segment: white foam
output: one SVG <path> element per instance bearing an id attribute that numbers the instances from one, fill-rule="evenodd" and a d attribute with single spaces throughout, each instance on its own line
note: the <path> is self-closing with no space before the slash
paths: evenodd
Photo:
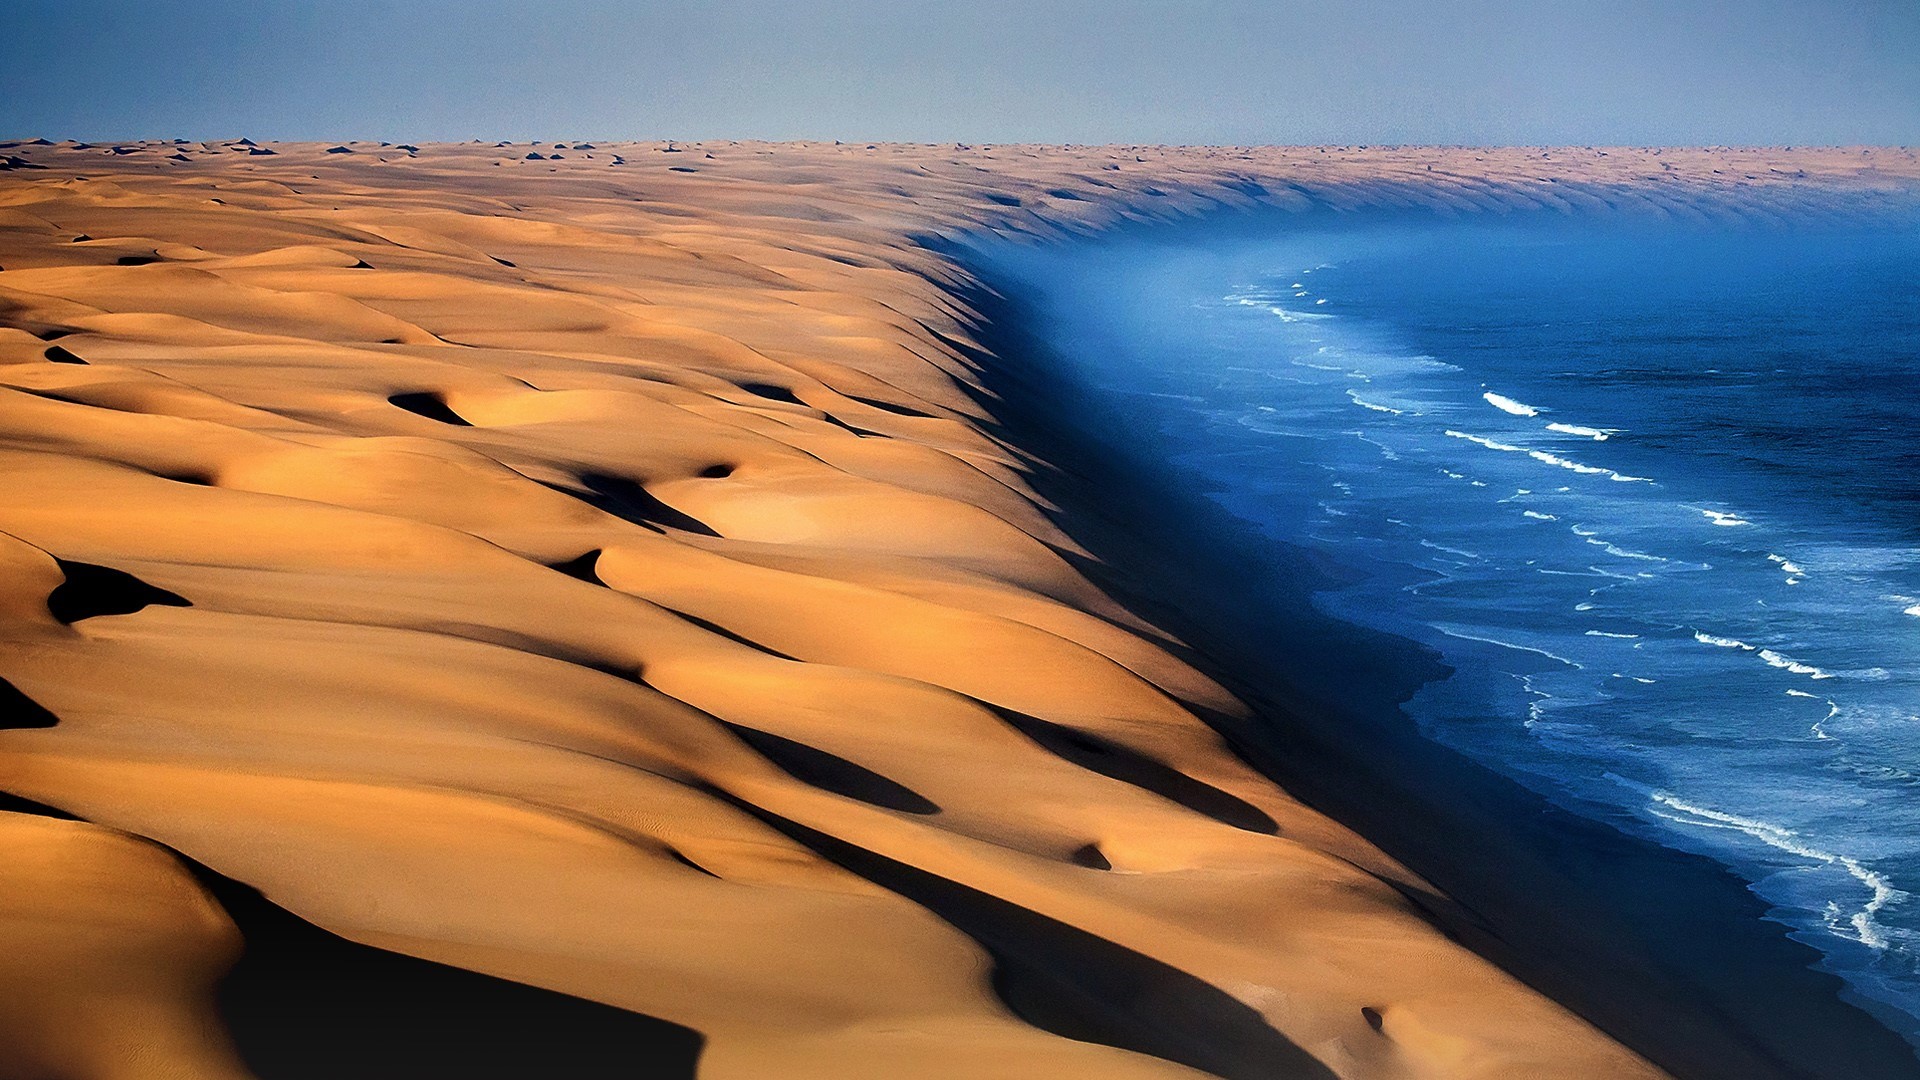
<path id="1" fill-rule="evenodd" d="M 1489 391 L 1482 394 L 1485 400 L 1495 408 L 1512 415 L 1527 417 L 1533 417 L 1539 415 L 1539 410 L 1533 407 L 1504 396 Z"/>
<path id="2" fill-rule="evenodd" d="M 1542 450 L 1528 450 L 1528 455 L 1534 459 L 1543 463 L 1567 469 L 1583 475 L 1615 475 L 1605 468 L 1587 465 L 1557 456 Z"/>
<path id="3" fill-rule="evenodd" d="M 1839 716 L 1841 710 L 1839 705 L 1831 699 L 1822 699 L 1819 695 L 1789 688 L 1785 693 L 1789 696 L 1815 700 L 1823 700 L 1828 707 L 1828 713 L 1809 727 L 1810 733 L 1820 740 L 1831 741 L 1833 737 L 1824 728 L 1825 723 Z"/>
<path id="4" fill-rule="evenodd" d="M 1368 410 L 1394 415 L 1404 415 L 1403 410 L 1367 401 L 1359 397 L 1356 391 L 1348 390 L 1347 395 L 1353 404 Z"/>
<path id="5" fill-rule="evenodd" d="M 1325 298 L 1315 299 L 1315 305 L 1322 305 L 1328 302 Z"/>
<path id="6" fill-rule="evenodd" d="M 1454 638 L 1493 645 L 1513 650 L 1536 654 L 1559 662 L 1577 670 L 1584 670 L 1584 665 L 1570 659 L 1543 649 L 1472 634 L 1441 624 L 1433 624 L 1433 629 Z"/>
<path id="7" fill-rule="evenodd" d="M 1800 662 L 1770 649 L 1759 649 L 1758 656 L 1770 666 L 1798 674 L 1808 675 L 1815 680 L 1833 678 L 1833 675 L 1817 667 Z"/>
<path id="8" fill-rule="evenodd" d="M 1487 448 L 1504 452 L 1523 453 L 1527 452 L 1525 448 L 1500 442 L 1484 437 L 1458 431 L 1448 428 L 1444 433 L 1449 437 L 1462 439 Z"/>
<path id="9" fill-rule="evenodd" d="M 1334 317 L 1329 314 L 1299 311 L 1293 311 L 1277 305 L 1270 305 L 1263 302 L 1244 300 L 1240 302 L 1256 306 L 1264 306 L 1269 313 L 1279 318 L 1282 322 L 1289 323 L 1312 319 L 1328 319 Z"/>
<path id="10" fill-rule="evenodd" d="M 1553 515 L 1530 510 L 1522 510 L 1522 516 L 1536 520 L 1547 521 L 1558 521 L 1557 517 Z"/>
<path id="11" fill-rule="evenodd" d="M 1910 616 L 1920 617 L 1920 604 L 1918 604 L 1904 609 L 1903 613 Z"/>
<path id="12" fill-rule="evenodd" d="M 1843 918 L 1836 902 L 1828 902 L 1829 928 L 1840 933 L 1840 923 L 1851 929 L 1853 939 L 1878 951 L 1884 951 L 1890 944 L 1884 930 L 1873 917 L 1887 906 L 1905 898 L 1907 894 L 1895 888 L 1888 879 L 1849 856 L 1829 852 L 1809 845 L 1794 831 L 1782 826 L 1684 802 L 1666 792 L 1654 791 L 1648 796 L 1655 804 L 1683 816 L 1655 810 L 1656 814 L 1668 820 L 1700 827 L 1725 829 L 1739 832 L 1778 850 L 1819 863 L 1840 867 L 1869 890 L 1869 900 L 1849 917 Z"/>
<path id="13" fill-rule="evenodd" d="M 1465 550 L 1446 546 L 1427 540 L 1420 540 L 1420 546 L 1445 553 L 1478 561 L 1484 558 L 1480 554 Z"/>
<path id="14" fill-rule="evenodd" d="M 1609 554 L 1615 557 L 1664 563 L 1671 561 L 1664 557 L 1621 548 L 1609 542 L 1596 538 L 1589 538 L 1585 541 L 1590 545 L 1599 546 Z"/>
<path id="15" fill-rule="evenodd" d="M 1639 640 L 1640 634 L 1615 633 L 1597 630 L 1586 630 L 1584 636 L 1629 640 Z"/>
<path id="16" fill-rule="evenodd" d="M 1748 651 L 1755 651 L 1757 647 L 1733 638 L 1723 637 L 1709 634 L 1696 630 L 1693 634 L 1694 639 L 1701 643 L 1718 647 L 1737 649 Z"/>
<path id="17" fill-rule="evenodd" d="M 1700 512 L 1710 520 L 1715 526 L 1739 526 L 1752 524 L 1751 522 L 1738 516 L 1737 514 L 1701 508 Z"/>
<path id="18" fill-rule="evenodd" d="M 1605 468 L 1588 465 L 1560 457 L 1542 450 L 1534 450 L 1484 437 L 1447 428 L 1444 433 L 1450 437 L 1461 439 L 1498 451 L 1524 454 L 1542 463 L 1570 470 L 1583 475 L 1605 475 L 1614 481 L 1653 483 L 1650 479 L 1622 474 Z"/>
<path id="19" fill-rule="evenodd" d="M 1548 430 L 1566 434 L 1589 438 L 1598 441 L 1605 441 L 1613 435 L 1618 433 L 1617 429 L 1600 429 L 1554 422 L 1546 425 Z"/>
<path id="20" fill-rule="evenodd" d="M 1362 431 L 1352 431 L 1345 433 L 1352 435 L 1361 441 L 1378 449 L 1383 458 L 1390 461 L 1397 461 L 1401 459 L 1393 449 L 1384 444 L 1369 438 Z"/>

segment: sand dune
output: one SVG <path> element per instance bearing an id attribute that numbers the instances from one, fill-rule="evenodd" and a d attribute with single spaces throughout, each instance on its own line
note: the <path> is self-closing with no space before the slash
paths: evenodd
<path id="1" fill-rule="evenodd" d="M 1045 468 L 995 424 L 958 268 L 920 240 L 975 228 L 1052 235 L 1228 206 L 1613 207 L 1683 217 L 1769 216 L 1786 197 L 1848 216 L 1911 203 L 1920 166 L 1906 151 L 1395 151 L 773 145 L 258 145 L 239 143 L 9 146 L 0 200 L 0 667 L 10 704 L 0 744 L 0 1075 L 79 1078 L 502 1075 L 714 1077 L 1628 1077 L 1657 1070 L 1445 935 L 1416 902 L 1430 887 L 1245 764 L 1201 716 L 1246 717 L 1249 708 L 1180 656 L 1179 644 L 1099 590 L 1030 478 Z"/>

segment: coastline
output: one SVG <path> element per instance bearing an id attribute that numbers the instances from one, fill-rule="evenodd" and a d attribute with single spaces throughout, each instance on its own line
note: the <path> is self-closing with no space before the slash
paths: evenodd
<path id="1" fill-rule="evenodd" d="M 977 334 L 995 360 L 984 365 L 1004 382 L 1002 420 L 1060 470 L 1038 486 L 1064 507 L 1061 526 L 1105 563 L 1104 586 L 1194 646 L 1199 664 L 1259 710 L 1251 723 L 1212 717 L 1239 752 L 1297 796 L 1370 838 L 1446 894 L 1429 912 L 1447 931 L 1681 1078 L 1920 1076 L 1914 1049 L 1844 996 L 1843 980 L 1815 969 L 1821 953 L 1793 940 L 1744 881 L 1712 860 L 1664 847 L 1568 811 L 1417 732 L 1399 706 L 1425 683 L 1450 674 L 1429 648 L 1318 612 L 1311 595 L 1334 584 L 1341 570 L 1316 552 L 1288 550 L 1208 499 L 1194 481 L 1110 434 L 1109 402 L 1076 383 L 1032 330 L 1018 293 L 983 269 L 971 304 L 983 315 Z"/>
<path id="2" fill-rule="evenodd" d="M 22 144 L 0 192 L 4 454 L 19 484 L 0 506 L 6 689 L 44 711 L 44 722 L 0 732 L 0 782 L 21 910 L 0 913 L 0 940 L 29 943 L 82 975 L 33 1001 L 32 1026 L 1 1032 L 52 1063 L 101 1030 L 100 987 L 139 971 L 145 1018 L 200 1075 L 239 1074 L 212 1016 L 219 986 L 259 926 L 303 920 L 328 942 L 293 952 L 393 954 L 641 1018 L 675 1049 L 661 1076 L 856 1075 L 1263 1076 L 1282 1060 L 1307 1076 L 1654 1075 L 1648 1064 L 1551 999 L 1647 1043 L 1632 980 L 1514 960 L 1554 948 L 1498 875 L 1447 840 L 1510 821 L 1413 822 L 1469 785 L 1521 803 L 1456 761 L 1427 767 L 1390 715 L 1422 661 L 1310 631 L 1332 656 L 1377 659 L 1369 710 L 1237 682 L 1176 639 L 1173 611 L 1134 612 L 1118 597 L 1204 597 L 1220 578 L 1155 578 L 1127 538 L 1136 527 L 1188 545 L 1145 464 L 1126 462 L 1105 494 L 1148 504 L 1106 529 L 1087 488 L 1057 488 L 1058 472 L 1114 469 L 1054 426 L 1073 408 L 975 339 L 1010 330 L 933 238 L 979 228 L 1056 238 L 1223 208 L 1545 202 L 1623 192 L 1660 212 L 1738 212 L 1778 196 L 1707 178 L 1708 165 L 1773 161 L 1778 190 L 1819 190 L 1841 207 L 1908 198 L 1913 155 L 1886 176 L 1841 152 L 1675 153 L 1690 178 L 1636 187 L 1658 152 L 1589 154 L 1550 190 L 1532 153 L 1121 148 L 769 147 L 759 144 L 352 147 Z M 137 961 L 103 959 L 88 936 L 44 937 L 86 893 L 70 867 L 179 902 L 126 920 Z M 1727 1034 L 1712 1045 L 1765 1071 L 1775 1060 Z M 1448 931 L 1538 981 L 1534 992 L 1448 937 Z M 1582 926 L 1590 958 L 1631 928 Z M 1274 697 L 1297 725 L 1260 727 L 1256 705 Z M 0 993 L 32 990 L 0 950 Z M 1762 933 L 1733 944 L 1792 961 Z M 1721 884 L 1700 892 L 1747 920 Z M 1303 614 L 1300 583 L 1275 586 Z M 1378 775 L 1382 747 L 1405 774 Z"/>

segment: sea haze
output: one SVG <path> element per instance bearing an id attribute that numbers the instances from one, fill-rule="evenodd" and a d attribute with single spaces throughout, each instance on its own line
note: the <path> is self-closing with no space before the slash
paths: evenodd
<path id="1" fill-rule="evenodd" d="M 1920 1041 L 1920 428 L 1920 222 L 1846 226 L 1811 221 L 1711 227 L 1640 220 L 1355 218 L 1269 218 L 1233 231 L 1173 226 L 1089 245 L 996 248 L 986 256 L 997 278 L 1022 284 L 1072 376 L 1138 429 L 1128 433 L 1286 551 L 1304 547 L 1342 571 L 1315 600 L 1327 613 L 1428 644 L 1455 670 L 1404 706 L 1423 733 L 1513 776 L 1561 806 L 1728 865 L 1892 1028 Z"/>

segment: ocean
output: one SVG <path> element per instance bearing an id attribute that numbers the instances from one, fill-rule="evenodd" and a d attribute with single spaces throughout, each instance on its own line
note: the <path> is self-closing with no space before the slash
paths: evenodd
<path id="1" fill-rule="evenodd" d="M 1440 219 L 1387 214 L 1259 218 L 1232 229 L 1165 226 L 1077 245 L 998 247 L 989 256 L 997 279 L 1021 283 L 1052 352 L 1128 429 L 1117 433 L 1274 542 L 1275 559 L 1306 552 L 1339 572 L 1313 599 L 1329 615 L 1426 644 L 1452 669 L 1403 706 L 1421 733 L 1499 770 L 1560 806 L 1733 869 L 1881 1022 L 1920 1043 L 1920 222 L 1855 226 L 1823 221 L 1727 226 L 1553 217 Z"/>

